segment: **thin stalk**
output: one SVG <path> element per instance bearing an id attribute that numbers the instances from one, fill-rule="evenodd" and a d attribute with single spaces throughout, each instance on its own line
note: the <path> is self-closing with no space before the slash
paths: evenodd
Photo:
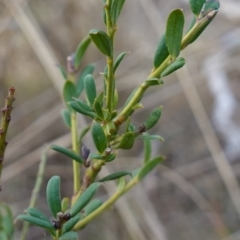
<path id="1" fill-rule="evenodd" d="M 31 208 L 35 206 L 37 200 L 38 194 L 40 190 L 42 183 L 45 169 L 47 158 L 47 154 L 48 148 L 45 148 L 42 154 L 40 162 L 38 171 L 34 188 L 32 191 L 31 198 L 29 204 L 29 208 Z M 24 224 L 21 233 L 20 240 L 24 240 L 26 239 L 27 231 L 28 233 L 29 223 L 25 221 L 24 221 Z"/>
<path id="2" fill-rule="evenodd" d="M 114 93 L 115 83 L 114 72 L 113 68 L 114 60 L 114 55 L 112 52 L 112 56 L 108 56 L 107 59 L 108 73 L 106 87 L 106 106 L 110 113 L 111 114 L 113 110 L 112 108 L 113 102 Z M 112 48 L 113 50 L 114 40 L 114 36 L 116 29 L 117 28 L 113 28 L 113 26 L 110 13 L 111 0 L 107 0 L 105 5 L 106 19 L 106 23 L 107 33 L 110 39 L 111 39 Z"/>
<path id="3" fill-rule="evenodd" d="M 95 218 L 103 212 L 108 208 L 115 202 L 124 194 L 128 191 L 139 182 L 138 178 L 134 177 L 123 189 L 124 190 L 118 191 L 113 195 L 105 202 L 98 208 L 93 212 L 87 216 L 82 220 L 75 225 L 74 230 L 78 230 L 80 229 Z"/>
<path id="4" fill-rule="evenodd" d="M 0 129 L 0 180 L 1 178 L 2 169 L 4 157 L 6 147 L 8 143 L 6 140 L 6 137 L 10 121 L 11 121 L 11 112 L 13 108 L 13 103 L 15 99 L 14 96 L 15 91 L 14 87 L 10 87 L 8 91 L 8 95 L 5 100 L 5 104 L 4 108 L 1 109 L 2 113 L 2 119 Z M 1 181 L 0 183 L 0 192 L 1 190 Z"/>
<path id="5" fill-rule="evenodd" d="M 72 149 L 75 153 L 79 154 L 78 136 L 77 135 L 77 119 L 76 112 L 72 112 L 71 115 L 71 127 L 72 145 Z M 74 197 L 79 191 L 81 186 L 80 181 L 80 165 L 77 161 L 73 161 L 73 185 Z"/>

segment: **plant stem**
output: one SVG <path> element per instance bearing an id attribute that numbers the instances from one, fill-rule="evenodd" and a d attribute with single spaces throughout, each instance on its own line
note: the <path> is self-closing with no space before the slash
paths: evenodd
<path id="1" fill-rule="evenodd" d="M 0 178 L 1 180 L 2 166 L 5 152 L 8 142 L 6 141 L 6 137 L 8 129 L 9 124 L 11 120 L 11 112 L 13 108 L 13 103 L 15 99 L 14 96 L 15 89 L 14 87 L 10 87 L 8 91 L 8 95 L 5 100 L 5 104 L 4 108 L 1 109 L 2 113 L 2 119 L 0 129 Z M 0 184 L 0 192 L 1 190 L 1 182 Z"/>
<path id="2" fill-rule="evenodd" d="M 124 194 L 139 182 L 138 178 L 136 177 L 135 177 L 122 189 L 124 190 L 118 191 L 113 195 L 105 202 L 98 208 L 93 212 L 87 216 L 82 220 L 75 225 L 74 230 L 78 230 L 80 229 L 88 223 L 99 215 L 112 205 L 115 202 Z"/>
<path id="3" fill-rule="evenodd" d="M 72 149 L 75 153 L 79 154 L 78 136 L 77 135 L 77 119 L 76 112 L 72 112 L 71 115 L 71 127 L 72 145 Z M 74 197 L 79 191 L 81 186 L 80 181 L 80 165 L 77 161 L 73 161 L 73 185 Z"/>
<path id="4" fill-rule="evenodd" d="M 46 147 L 43 152 L 41 158 L 38 171 L 36 180 L 34 188 L 32 191 L 31 197 L 29 205 L 28 209 L 29 208 L 31 208 L 35 206 L 38 194 L 40 190 L 42 184 L 43 178 L 44 173 L 47 159 L 47 154 L 48 148 Z M 29 227 L 29 223 L 25 221 L 21 232 L 20 240 L 25 240 L 26 238 L 27 232 Z"/>
<path id="5" fill-rule="evenodd" d="M 108 56 L 107 59 L 108 73 L 106 85 L 106 106 L 110 113 L 111 114 L 113 110 L 112 108 L 113 104 L 114 91 L 115 87 L 115 83 L 113 67 L 114 61 L 114 55 L 112 52 L 112 56 Z M 115 31 L 116 31 L 112 24 L 110 12 L 111 0 L 107 0 L 106 3 L 105 7 L 106 15 L 106 23 L 107 33 L 111 41 L 112 47 L 112 51 L 113 53 L 114 37 Z"/>

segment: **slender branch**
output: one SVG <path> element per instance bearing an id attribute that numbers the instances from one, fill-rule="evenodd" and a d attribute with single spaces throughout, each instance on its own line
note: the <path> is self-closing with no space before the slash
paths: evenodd
<path id="1" fill-rule="evenodd" d="M 37 200 L 38 194 L 40 190 L 42 183 L 45 169 L 47 158 L 47 153 L 48 149 L 49 148 L 45 147 L 43 152 L 41 158 L 38 171 L 34 188 L 32 191 L 31 198 L 29 204 L 29 208 L 31 208 L 35 206 Z M 29 226 L 29 222 L 26 222 L 25 220 L 21 233 L 20 240 L 25 240 L 28 230 Z"/>
<path id="2" fill-rule="evenodd" d="M 119 199 L 120 197 L 128 191 L 139 182 L 138 178 L 136 177 L 135 177 L 120 191 L 118 191 L 113 195 L 105 202 L 98 208 L 75 225 L 74 230 L 78 230 L 85 226 L 85 225 L 91 221 L 103 212 Z"/>
<path id="3" fill-rule="evenodd" d="M 5 100 L 5 104 L 4 108 L 1 109 L 2 113 L 2 118 L 0 130 L 0 180 L 1 178 L 2 168 L 2 164 L 3 164 L 6 147 L 8 143 L 6 140 L 6 137 L 10 121 L 11 121 L 11 112 L 13 108 L 13 103 L 15 99 L 14 97 L 15 89 L 14 87 L 10 87 L 8 91 L 8 95 Z M 1 182 L 0 184 L 0 192 L 1 190 Z"/>
<path id="4" fill-rule="evenodd" d="M 112 56 L 108 56 L 107 59 L 108 73 L 106 85 L 107 90 L 106 91 L 106 106 L 110 113 L 111 114 L 113 109 L 112 108 L 114 93 L 115 85 L 115 81 L 113 68 L 114 60 L 114 55 L 112 52 Z M 117 28 L 113 28 L 110 11 L 111 1 L 112 0 L 107 0 L 105 5 L 106 19 L 106 23 L 107 33 L 109 37 L 111 40 L 112 47 L 113 49 L 114 41 L 114 36 L 116 29 Z"/>

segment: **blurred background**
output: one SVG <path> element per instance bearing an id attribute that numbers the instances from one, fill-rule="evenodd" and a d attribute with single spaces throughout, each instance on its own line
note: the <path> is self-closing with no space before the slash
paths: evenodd
<path id="1" fill-rule="evenodd" d="M 165 143 L 153 142 L 153 155 L 161 154 L 166 156 L 165 162 L 154 171 L 140 184 L 120 200 L 109 210 L 95 220 L 80 233 L 80 239 L 91 240 L 209 240 L 240 239 L 240 115 L 240 0 L 223 0 L 217 16 L 197 41 L 181 54 L 187 61 L 186 67 L 165 78 L 164 86 L 150 88 L 142 101 L 144 108 L 137 111 L 133 119 L 134 124 L 138 126 L 152 109 L 160 105 L 164 106 L 161 122 L 150 131 L 154 134 L 159 134 L 165 138 Z M 66 66 L 66 57 L 74 52 L 81 39 L 88 34 L 89 29 L 105 29 L 102 20 L 102 1 L 90 0 L 86 1 L 72 0 L 0 0 L 0 102 L 2 107 L 9 87 L 13 85 L 16 89 L 16 99 L 8 136 L 9 144 L 6 153 L 2 181 L 1 199 L 11 205 L 15 216 L 27 208 L 34 184 L 44 143 L 54 143 L 64 146 L 70 146 L 70 137 L 68 131 L 61 119 L 60 111 L 64 106 L 60 97 L 64 81 L 56 65 Z M 116 55 L 124 51 L 132 52 L 124 60 L 117 72 L 117 85 L 120 97 L 119 110 L 126 99 L 129 93 L 147 77 L 153 66 L 152 60 L 159 39 L 165 30 L 165 25 L 169 12 L 175 8 L 182 8 L 186 17 L 186 28 L 192 17 L 187 0 L 170 1 L 156 0 L 127 0 L 119 21 L 116 37 Z M 45 187 L 48 180 L 54 173 L 62 177 L 62 196 L 70 196 L 72 191 L 71 162 L 58 154 L 52 153 L 48 160 L 43 185 L 38 198 L 37 207 L 49 215 L 45 195 Z M 142 144 L 139 140 L 130 152 L 120 151 L 118 160 L 104 167 L 101 177 L 115 170 L 135 169 L 140 165 L 143 157 Z M 92 62 L 96 64 L 95 76 L 98 89 L 102 89 L 102 78 L 100 74 L 105 66 L 105 59 L 92 44 L 84 58 L 83 67 Z M 49 239 L 40 228 L 31 227 L 27 239 Z M 114 190 L 114 184 L 105 184 L 99 195 L 103 200 Z M 79 117 L 79 125 L 83 128 L 90 120 Z M 90 148 L 95 149 L 88 135 L 84 142 Z M 16 225 L 16 239 L 18 239 L 21 223 Z"/>

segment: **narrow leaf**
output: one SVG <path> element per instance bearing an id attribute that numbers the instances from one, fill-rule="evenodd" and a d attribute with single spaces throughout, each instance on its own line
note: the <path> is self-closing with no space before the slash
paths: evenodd
<path id="1" fill-rule="evenodd" d="M 67 80 L 67 75 L 66 71 L 61 65 L 57 64 L 57 66 L 61 73 L 64 79 Z"/>
<path id="2" fill-rule="evenodd" d="M 19 214 L 21 215 L 18 215 L 16 219 L 18 219 L 26 221 L 32 224 L 36 225 L 45 229 L 52 230 L 56 231 L 55 230 L 55 229 L 52 224 L 47 221 L 40 219 L 29 215 L 23 214 Z"/>
<path id="3" fill-rule="evenodd" d="M 126 132 L 128 133 L 125 133 L 122 137 L 121 141 L 117 144 L 115 148 L 127 149 L 131 149 L 134 143 L 135 136 L 134 133 L 130 132 Z"/>
<path id="4" fill-rule="evenodd" d="M 73 82 L 72 82 L 68 80 L 68 81 L 65 82 L 63 90 L 63 95 L 66 105 L 70 100 L 71 102 L 74 97 L 76 98 L 77 96 L 76 88 Z M 70 110 L 72 110 L 71 107 Z"/>
<path id="5" fill-rule="evenodd" d="M 72 150 L 56 145 L 51 145 L 50 148 L 67 156 L 76 161 L 80 163 L 83 163 L 84 162 L 83 159 L 74 152 Z"/>
<path id="6" fill-rule="evenodd" d="M 94 112 L 93 108 L 91 107 L 86 103 L 80 99 L 78 99 L 74 98 L 74 99 L 81 108 L 88 112 Z"/>
<path id="7" fill-rule="evenodd" d="M 99 183 L 92 183 L 80 196 L 76 201 L 75 203 L 70 210 L 69 214 L 73 217 L 81 211 L 90 201 L 101 184 Z"/>
<path id="8" fill-rule="evenodd" d="M 46 215 L 39 210 L 35 208 L 29 208 L 24 211 L 29 215 L 33 217 L 35 217 L 39 219 L 41 219 L 50 223 L 51 225 L 51 223 Z"/>
<path id="9" fill-rule="evenodd" d="M 106 162 L 110 162 L 114 160 L 116 157 L 116 153 L 113 153 L 108 156 L 107 157 L 105 160 Z"/>
<path id="10" fill-rule="evenodd" d="M 101 105 L 100 104 L 97 100 L 97 98 L 94 103 L 94 106 L 93 106 L 95 110 L 95 112 L 97 115 L 101 120 L 105 118 L 104 117 Z"/>
<path id="11" fill-rule="evenodd" d="M 67 127 L 71 128 L 71 114 L 68 109 L 62 109 L 61 112 L 61 114 L 63 121 Z"/>
<path id="12" fill-rule="evenodd" d="M 151 143 L 150 139 L 146 138 L 144 140 L 144 163 L 146 163 L 150 160 L 151 156 L 152 146 L 151 148 Z"/>
<path id="13" fill-rule="evenodd" d="M 104 92 L 101 92 L 96 98 L 96 100 L 101 106 L 102 108 L 104 96 Z"/>
<path id="14" fill-rule="evenodd" d="M 161 73 L 161 77 L 164 77 L 179 69 L 185 65 L 185 59 L 181 57 L 178 58 L 172 63 Z"/>
<path id="15" fill-rule="evenodd" d="M 95 118 L 96 114 L 92 111 L 87 111 L 81 107 L 80 106 L 76 101 L 72 101 L 68 103 L 71 107 L 73 109 L 77 112 L 84 115 L 88 116 L 92 118 Z"/>
<path id="16" fill-rule="evenodd" d="M 94 72 L 95 66 L 94 64 L 90 64 L 88 65 L 82 70 L 80 75 L 79 76 L 77 80 L 76 86 L 77 96 L 81 96 L 80 95 L 82 92 L 84 88 L 84 79 L 87 74 L 92 74 Z"/>
<path id="17" fill-rule="evenodd" d="M 148 85 L 148 86 L 152 86 L 159 85 L 163 82 L 160 82 L 158 78 L 152 78 L 148 79 L 145 81 Z"/>
<path id="18" fill-rule="evenodd" d="M 77 215 L 73 217 L 69 220 L 63 225 L 63 234 L 70 231 L 83 216 L 81 216 L 83 215 L 79 213 L 78 215 L 77 213 Z"/>
<path id="19" fill-rule="evenodd" d="M 152 111 L 150 115 L 144 123 L 143 125 L 145 126 L 146 130 L 150 129 L 151 128 L 157 123 L 161 116 L 162 108 L 163 107 L 158 107 L 156 108 Z"/>
<path id="20" fill-rule="evenodd" d="M 172 57 L 172 59 L 175 59 L 179 55 L 181 48 L 182 37 L 184 24 L 184 16 L 182 10 L 178 9 L 174 10 L 170 13 L 170 14 L 167 21 L 166 32 L 166 40 L 169 53 Z"/>
<path id="21" fill-rule="evenodd" d="M 60 187 L 61 181 L 59 176 L 53 176 L 48 182 L 46 192 L 47 200 L 49 208 L 54 216 L 56 219 L 57 213 L 61 212 L 61 204 Z"/>
<path id="22" fill-rule="evenodd" d="M 158 44 L 154 57 L 154 67 L 157 68 L 159 67 L 168 56 L 169 54 L 168 49 L 166 43 L 166 34 L 164 34 L 161 38 Z"/>
<path id="23" fill-rule="evenodd" d="M 131 172 L 127 171 L 122 171 L 120 172 L 116 172 L 105 177 L 99 180 L 98 182 L 103 182 L 108 181 L 115 180 L 119 178 L 127 175 L 132 176 Z"/>
<path id="24" fill-rule="evenodd" d="M 125 1 L 126 0 L 113 0 L 110 13 L 112 21 L 112 23 L 115 25 L 116 24 L 120 14 Z"/>
<path id="25" fill-rule="evenodd" d="M 141 180 L 151 171 L 161 162 L 162 162 L 163 158 L 161 155 L 160 157 L 156 157 L 152 160 L 147 162 L 142 168 L 140 171 L 137 176 L 139 180 Z"/>
<path id="26" fill-rule="evenodd" d="M 84 215 L 85 216 L 89 215 L 90 214 L 94 211 L 99 207 L 101 206 L 103 202 L 101 202 L 103 201 L 99 199 L 95 199 L 93 200 L 87 204 L 87 206 L 83 209 Z"/>
<path id="27" fill-rule="evenodd" d="M 68 197 L 64 197 L 61 202 L 61 206 L 62 212 L 65 212 L 68 208 L 69 210 L 70 204 L 70 199 Z"/>
<path id="28" fill-rule="evenodd" d="M 59 236 L 59 240 L 78 240 L 78 234 L 76 232 L 70 231 L 72 232 L 68 232 L 64 234 L 60 237 Z"/>
<path id="29" fill-rule="evenodd" d="M 90 74 L 89 74 L 85 76 L 84 81 L 84 86 L 86 94 L 86 97 L 90 104 L 91 105 L 93 105 L 97 94 L 96 91 L 96 87 L 94 79 L 92 75 Z"/>
<path id="30" fill-rule="evenodd" d="M 108 35 L 104 32 L 99 30 L 93 29 L 94 30 L 90 30 L 89 34 L 92 40 L 101 53 L 102 53 L 106 56 L 112 57 L 112 44 L 110 39 Z"/>
<path id="31" fill-rule="evenodd" d="M 88 36 L 84 38 L 79 44 L 76 50 L 75 55 L 75 59 L 74 63 L 76 70 L 79 67 L 82 61 L 82 59 L 88 47 L 91 42 L 91 40 L 89 36 Z"/>
<path id="32" fill-rule="evenodd" d="M 79 142 L 80 144 L 83 138 L 88 132 L 90 130 L 91 126 L 89 126 L 85 127 L 80 133 L 79 138 Z"/>
<path id="33" fill-rule="evenodd" d="M 157 135 L 141 134 L 143 135 L 140 135 L 136 138 L 144 140 L 146 139 L 153 140 L 157 140 L 164 141 L 164 140 L 161 136 Z"/>
<path id="34" fill-rule="evenodd" d="M 123 59 L 127 53 L 128 52 L 122 52 L 117 58 L 114 64 L 114 71 L 115 73 L 117 69 Z"/>
<path id="35" fill-rule="evenodd" d="M 99 123 L 95 122 L 94 124 L 93 122 L 92 129 L 92 137 L 94 141 L 95 145 L 97 149 L 100 153 L 103 153 L 104 151 L 107 147 L 107 139 L 105 135 L 104 131 L 102 127 Z"/>
<path id="36" fill-rule="evenodd" d="M 189 1 L 191 9 L 194 15 L 196 15 L 196 17 L 198 17 L 204 4 L 206 1 L 207 0 L 191 0 Z"/>

